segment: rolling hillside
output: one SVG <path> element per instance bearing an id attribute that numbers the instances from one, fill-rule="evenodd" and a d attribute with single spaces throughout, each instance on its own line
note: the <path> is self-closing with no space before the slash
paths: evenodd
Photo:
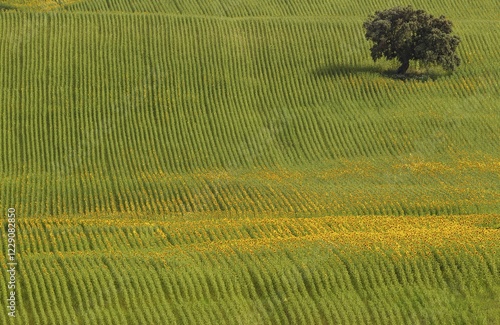
<path id="1" fill-rule="evenodd" d="M 453 74 L 412 64 L 413 79 L 396 80 L 386 71 L 397 67 L 395 62 L 372 62 L 361 24 L 371 12 L 400 3 L 371 1 L 260 1 L 90 0 L 86 1 L 0 1 L 0 209 L 15 208 L 18 216 L 19 324 L 266 324 L 500 323 L 499 243 L 500 193 L 500 102 L 498 52 L 499 8 L 496 1 L 412 1 L 413 6 L 450 18 L 462 42 L 457 50 L 463 64 Z M 0 313 L 0 323 L 7 323 L 7 313 Z M 0 299 L 7 299 L 7 289 L 1 289 Z M 8 243 L 1 238 L 2 255 Z"/>
<path id="2" fill-rule="evenodd" d="M 146 212 L 196 212 L 225 210 L 267 212 L 327 212 L 331 214 L 435 214 L 496 212 L 499 206 L 499 124 L 495 29 L 482 22 L 457 23 L 464 40 L 460 50 L 465 64 L 456 74 L 423 81 L 397 81 L 379 73 L 389 66 L 371 63 L 358 19 L 333 20 L 326 18 L 260 19 L 230 20 L 211 18 L 125 14 L 53 13 L 49 14 L 6 12 L 2 20 L 1 107 L 2 152 L 13 153 L 2 157 L 2 202 L 15 202 L 27 215 L 135 210 Z M 46 193 L 34 198 L 31 193 Z"/>

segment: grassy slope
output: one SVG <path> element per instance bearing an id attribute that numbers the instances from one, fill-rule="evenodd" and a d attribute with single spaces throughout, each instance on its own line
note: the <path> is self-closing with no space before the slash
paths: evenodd
<path id="1" fill-rule="evenodd" d="M 201 2 L 196 0 L 177 1 L 173 0 L 133 0 L 127 1 L 113 0 L 109 1 L 99 0 L 87 0 L 66 6 L 65 10 L 76 11 L 155 12 L 174 14 L 209 16 L 242 17 L 275 17 L 298 16 L 353 16 L 364 17 L 377 10 L 393 6 L 410 4 L 415 7 L 422 8 L 436 15 L 444 14 L 448 17 L 455 19 L 497 19 L 498 5 L 494 0 L 482 0 L 480 6 L 467 0 L 459 0 L 454 2 L 452 7 L 447 1 L 423 0 L 414 0 L 403 3 L 397 0 L 379 1 L 365 0 L 354 2 L 347 0 L 337 0 L 333 1 L 319 0 L 304 1 L 300 0 L 281 1 L 277 0 L 249 0 L 243 1 L 221 0 L 214 0 Z"/>
<path id="2" fill-rule="evenodd" d="M 204 216 L 175 217 L 127 214 L 62 215 L 50 218 L 22 219 L 19 223 L 22 246 L 20 281 L 22 308 L 19 316 L 20 324 L 91 324 L 148 324 L 152 323 L 185 324 L 381 324 L 409 323 L 498 324 L 499 270 L 498 238 L 499 230 L 491 226 L 500 223 L 500 216 L 475 215 L 446 217 L 331 217 L 303 218 L 275 216 L 216 218 Z M 2 290 L 0 298 L 7 299 Z M 4 312 L 0 319 L 6 323 Z"/>
<path id="3" fill-rule="evenodd" d="M 281 323 L 362 322 L 498 323 L 498 244 L 497 215 L 453 217 L 429 225 L 429 232 L 400 225 L 426 219 L 387 219 L 390 225 L 365 235 L 362 229 L 372 229 L 371 219 L 352 219 L 337 227 L 341 219 L 319 218 L 324 215 L 436 215 L 498 212 L 500 203 L 499 92 L 495 85 L 500 75 L 496 59 L 498 21 L 494 21 L 494 1 L 475 4 L 428 1 L 414 4 L 451 17 L 463 42 L 459 49 L 464 65 L 454 74 L 427 81 L 396 81 L 379 74 L 390 63 L 371 63 L 360 25 L 366 15 L 381 6 L 372 2 L 352 9 L 352 2 L 313 2 L 300 6 L 245 1 L 237 8 L 216 1 L 201 7 L 187 1 L 173 9 L 172 2 L 127 2 L 130 7 L 108 7 L 113 13 L 93 13 L 104 1 L 88 1 L 61 9 L 57 14 L 3 12 L 0 24 L 0 149 L 8 154 L 0 156 L 0 209 L 14 204 L 20 214 L 22 311 L 34 323 L 150 323 L 186 319 L 191 323 Z M 394 261 L 387 257 L 413 247 L 408 238 L 422 239 L 418 257 Z M 292 217 L 317 215 L 312 223 Z M 168 14 L 135 14 L 131 12 L 158 11 Z M 490 225 L 487 231 L 477 227 L 480 222 Z M 369 245 L 356 253 L 358 243 Z M 286 214 L 282 223 L 271 221 Z M 171 212 L 181 212 L 186 216 L 174 217 Z M 376 251 L 372 244 L 389 250 Z M 152 277 L 142 277 L 147 268 Z"/>
<path id="4" fill-rule="evenodd" d="M 64 8 L 65 6 L 69 6 L 76 3 L 81 2 L 78 0 L 4 0 L 0 2 L 0 9 L 7 10 L 13 10 L 42 11 L 51 11 Z"/>
<path id="5" fill-rule="evenodd" d="M 2 22 L 1 85 L 3 151 L 15 153 L 2 156 L 3 202 L 15 202 L 25 215 L 140 210 L 147 212 L 194 212 L 223 210 L 267 212 L 307 212 L 337 214 L 434 214 L 496 212 L 499 206 L 499 91 L 495 86 L 499 73 L 495 58 L 494 23 L 457 21 L 457 30 L 464 40 L 459 52 L 465 63 L 455 74 L 424 82 L 416 80 L 405 82 L 391 79 L 379 73 L 387 64 L 374 65 L 369 58 L 358 19 L 248 19 L 237 21 L 223 19 L 119 14 L 29 14 L 5 13 Z"/>

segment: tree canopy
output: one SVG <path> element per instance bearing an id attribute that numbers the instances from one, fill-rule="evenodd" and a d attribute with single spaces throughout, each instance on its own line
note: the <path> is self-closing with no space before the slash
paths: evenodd
<path id="1" fill-rule="evenodd" d="M 382 11 L 377 11 L 364 22 L 363 26 L 366 31 L 365 38 L 374 43 L 371 49 L 371 56 L 375 62 L 384 56 L 387 60 L 397 59 L 401 64 L 397 71 L 398 74 L 405 74 L 409 66 L 411 60 L 416 60 L 428 64 L 438 64 L 448 71 L 452 71 L 460 64 L 460 60 L 455 51 L 460 42 L 460 37 L 452 35 L 452 23 L 443 16 L 435 17 L 422 10 L 416 10 L 409 6 L 407 7 L 396 7 Z"/>

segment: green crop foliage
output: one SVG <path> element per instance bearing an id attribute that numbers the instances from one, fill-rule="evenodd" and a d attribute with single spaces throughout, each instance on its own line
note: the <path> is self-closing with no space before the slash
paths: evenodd
<path id="1" fill-rule="evenodd" d="M 110 211 L 191 212 L 231 210 L 238 212 L 327 212 L 331 214 L 398 214 L 413 215 L 493 212 L 499 208 L 498 183 L 499 126 L 496 51 L 493 22 L 457 21 L 457 32 L 464 39 L 459 51 L 465 65 L 452 75 L 431 70 L 429 80 L 396 81 L 383 74 L 388 65 L 374 65 L 367 54 L 368 45 L 355 18 L 336 20 L 326 18 L 260 19 L 234 20 L 183 16 L 92 13 L 5 13 L 2 18 L 0 96 L 3 152 L 11 153 L 2 157 L 2 202 L 16 202 L 25 215 Z"/>
<path id="2" fill-rule="evenodd" d="M 19 324 L 390 324 L 421 323 L 500 324 L 498 251 L 500 198 L 500 67 L 498 63 L 498 2 L 414 0 L 412 6 L 450 19 L 462 41 L 457 51 L 463 63 L 452 75 L 436 67 L 411 66 L 408 80 L 393 79 L 387 71 L 397 69 L 397 63 L 372 62 L 362 24 L 370 13 L 400 4 L 394 1 L 229 1 L 119 0 L 49 1 L 0 1 L 0 211 L 15 206 L 19 219 Z M 7 241 L 0 240 L 1 262 L 6 262 Z M 7 313 L 1 312 L 0 324 L 8 323 Z M 0 299 L 7 300 L 7 290 L 0 289 Z M 6 289 L 5 277 L 0 278 L 0 287 Z"/>
<path id="3" fill-rule="evenodd" d="M 19 253 L 20 284 L 22 306 L 19 311 L 19 323 L 56 323 L 145 324 L 155 322 L 205 324 L 297 324 L 345 323 L 352 324 L 423 322 L 498 323 L 498 297 L 500 290 L 498 279 L 498 229 L 485 230 L 482 225 L 498 219 L 498 215 L 437 216 L 417 217 L 373 217 L 367 216 L 302 218 L 265 215 L 259 217 L 215 218 L 202 214 L 191 218 L 159 215 L 103 214 L 26 218 L 18 222 L 23 249 Z M 5 314 L 1 314 L 2 323 L 8 323 Z M 5 251 L 5 244 L 1 243 L 0 248 Z M 6 285 L 3 277 L 0 284 Z M 6 299 L 4 291 L 0 296 Z"/>

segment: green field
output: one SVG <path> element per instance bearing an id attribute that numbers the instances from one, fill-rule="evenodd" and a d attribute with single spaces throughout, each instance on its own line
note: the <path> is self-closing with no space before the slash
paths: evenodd
<path id="1" fill-rule="evenodd" d="M 38 1 L 0 1 L 0 207 L 3 216 L 11 206 L 16 209 L 18 228 L 18 315 L 13 323 L 34 324 L 500 324 L 500 99 L 498 54 L 500 21 L 500 8 L 496 0 L 465 1 L 423 0 L 410 3 L 435 15 L 445 14 L 462 40 L 457 50 L 463 64 L 452 74 L 412 63 L 410 80 L 394 80 L 386 70 L 397 69 L 397 62 L 372 62 L 361 24 L 369 14 L 399 2 L 324 0 L 303 1 L 255 0 L 215 1 L 133 0 Z M 3 230 L 0 244 L 2 267 L 6 268 L 7 239 Z M 7 275 L 0 279 L 0 300 L 7 301 Z M 0 323 L 9 322 L 5 307 Z"/>

